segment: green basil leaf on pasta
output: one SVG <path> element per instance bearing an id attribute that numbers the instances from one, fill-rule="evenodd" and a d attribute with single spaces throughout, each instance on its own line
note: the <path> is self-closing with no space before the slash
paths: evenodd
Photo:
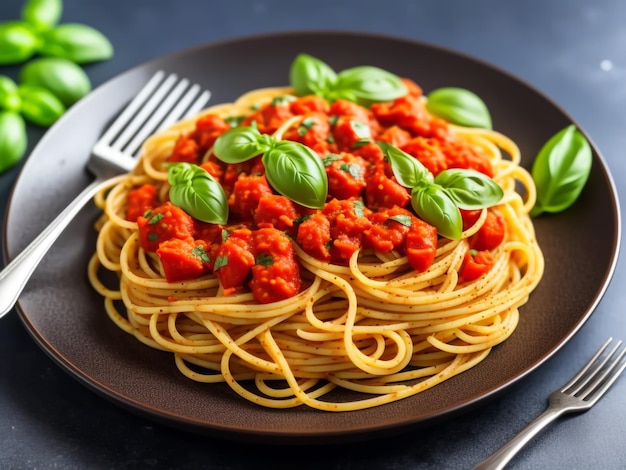
<path id="1" fill-rule="evenodd" d="M 270 150 L 266 151 L 262 158 L 266 173 L 266 177 L 270 185 L 280 194 L 303 206 L 311 208 L 322 208 L 326 200 L 328 192 L 328 184 L 327 175 L 321 158 L 311 149 L 299 143 L 290 141 L 277 141 Z"/>
<path id="2" fill-rule="evenodd" d="M 374 102 L 378 102 L 391 101 L 407 94 L 407 90 L 400 78 L 393 74 L 380 68 L 372 66 L 359 66 L 341 71 L 337 76 L 337 81 L 334 88 L 340 92 L 344 90 L 350 94 L 351 100 L 367 107 Z"/>
<path id="3" fill-rule="evenodd" d="M 73 62 L 67 59 L 54 57 L 46 57 L 33 60 L 25 65 L 22 69 L 20 75 L 20 83 L 39 86 L 47 89 L 60 99 L 67 108 L 91 91 L 91 83 L 87 75 L 82 68 Z"/>
<path id="4" fill-rule="evenodd" d="M 290 68 L 289 75 L 290 82 L 297 95 L 300 96 L 311 94 L 316 94 L 323 96 L 328 90 L 332 89 L 337 79 L 336 74 L 332 68 L 324 62 L 307 54 L 302 53 L 297 55 Z"/>
<path id="5" fill-rule="evenodd" d="M 490 113 L 486 105 L 480 97 L 474 93 L 464 88 L 448 87 L 444 87 L 433 91 L 428 95 L 426 105 L 429 112 L 454 124 L 467 127 L 474 127 L 492 129 L 492 122 Z"/>
<path id="6" fill-rule="evenodd" d="M 32 25 L 38 30 L 43 31 L 54 27 L 59 21 L 61 17 L 63 8 L 62 0 L 27 0 L 22 9 L 22 18 L 27 22 Z"/>
<path id="7" fill-rule="evenodd" d="M 417 215 L 423 220 L 436 227 L 440 235 L 453 240 L 457 240 L 461 238 L 462 230 L 462 218 L 459 209 L 453 200 L 448 194 L 446 190 L 440 186 L 435 184 L 428 184 L 413 189 L 411 196 L 411 204 Z"/>
<path id="8" fill-rule="evenodd" d="M 299 97 L 310 94 L 315 94 L 331 101 L 343 99 L 355 102 L 364 106 L 368 106 L 375 102 L 390 101 L 406 94 L 407 90 L 401 79 L 395 75 L 378 67 L 370 66 L 360 66 L 349 68 L 337 73 L 327 64 L 321 60 L 306 54 L 299 54 L 294 61 L 290 69 L 290 83 Z"/>
<path id="9" fill-rule="evenodd" d="M 445 188 L 448 195 L 456 204 L 461 209 L 471 210 L 480 209 L 492 206 L 500 202 L 504 194 L 502 188 L 492 179 L 486 175 L 477 171 L 464 169 L 449 169 L 441 172 L 435 177 L 434 182 Z"/>
<path id="10" fill-rule="evenodd" d="M 44 88 L 38 86 L 25 84 L 18 87 L 18 91 L 21 102 L 20 113 L 29 121 L 43 127 L 49 127 L 64 113 L 66 109 L 62 102 L 51 92 Z"/>
<path id="11" fill-rule="evenodd" d="M 228 204 L 226 195 L 222 187 L 208 172 L 196 165 L 185 163 L 177 163 L 169 165 L 168 172 L 168 181 L 171 186 L 170 191 L 170 199 L 173 204 L 179 207 L 193 217 L 204 222 L 216 224 L 225 224 L 228 219 Z"/>
<path id="12" fill-rule="evenodd" d="M 246 126 L 233 128 L 220 135 L 216 140 L 213 147 L 213 151 L 220 160 L 226 163 L 241 163 L 250 159 L 263 153 L 271 147 L 272 138 L 270 136 L 261 134 L 255 126 Z"/>
<path id="13" fill-rule="evenodd" d="M 109 40 L 99 31 L 87 25 L 76 23 L 64 23 L 48 31 L 44 35 L 44 41 L 39 51 L 44 56 L 62 57 L 77 63 L 82 64 L 108 59 L 113 56 L 113 47 Z"/>
<path id="14" fill-rule="evenodd" d="M 14 21 L 8 22 L 0 23 L 0 65 L 18 64 L 27 60 L 33 56 L 39 47 L 41 42 L 38 36 L 30 25 L 26 22 Z"/>
<path id="15" fill-rule="evenodd" d="M 23 118 L 18 113 L 11 111 L 0 111 L 0 173 L 12 167 L 20 161 L 26 151 L 27 145 L 27 139 L 26 126 Z"/>
<path id="16" fill-rule="evenodd" d="M 425 182 L 432 182 L 433 177 L 430 172 L 419 160 L 394 146 L 382 142 L 377 143 L 390 162 L 394 175 L 399 183 L 403 186 L 409 188 L 413 188 L 418 186 Z"/>
<path id="17" fill-rule="evenodd" d="M 541 149 L 534 161 L 531 172 L 537 188 L 537 201 L 530 215 L 536 216 L 543 212 L 560 212 L 570 207 L 578 198 L 588 179 L 592 165 L 592 152 L 589 142 L 573 125 L 569 125 L 550 138 Z"/>

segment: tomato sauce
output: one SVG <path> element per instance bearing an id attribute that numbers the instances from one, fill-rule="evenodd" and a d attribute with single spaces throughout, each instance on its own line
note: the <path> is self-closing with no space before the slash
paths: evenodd
<path id="1" fill-rule="evenodd" d="M 156 200 L 156 188 L 147 185 L 133 190 L 128 197 L 127 219 L 137 221 L 142 248 L 159 254 L 168 281 L 178 281 L 213 273 L 218 277 L 226 295 L 244 290 L 252 292 L 257 302 L 268 303 L 289 298 L 297 294 L 303 286 L 294 243 L 310 256 L 322 261 L 345 265 L 356 251 L 364 249 L 384 253 L 393 251 L 405 256 L 418 273 L 427 270 L 435 259 L 438 237 L 436 228 L 419 219 L 411 209 L 409 190 L 399 184 L 376 141 L 388 142 L 418 159 L 435 175 L 448 168 L 469 168 L 493 177 L 493 168 L 481 149 L 455 139 L 445 121 L 429 114 L 421 100 L 422 90 L 412 81 L 404 80 L 409 93 L 391 102 L 374 104 L 367 108 L 346 100 L 330 103 L 316 96 L 278 98 L 242 119 L 241 125 L 255 125 L 261 133 L 272 133 L 293 116 L 302 116 L 300 123 L 287 130 L 282 138 L 306 144 L 320 155 L 328 176 L 329 194 L 324 209 L 308 209 L 275 192 L 266 179 L 260 157 L 238 164 L 225 164 L 210 153 L 216 138 L 231 127 L 228 121 L 210 113 L 198 119 L 195 129 L 177 140 L 168 161 L 198 164 L 220 182 L 228 196 L 229 220 L 225 226 L 207 224 L 196 220 L 168 202 L 161 204 Z M 489 208 L 486 222 L 469 241 L 471 249 L 464 259 L 461 280 L 474 280 L 493 266 L 492 250 L 504 240 L 505 225 L 502 216 Z M 462 211 L 464 228 L 471 226 L 479 217 L 481 211 Z"/>

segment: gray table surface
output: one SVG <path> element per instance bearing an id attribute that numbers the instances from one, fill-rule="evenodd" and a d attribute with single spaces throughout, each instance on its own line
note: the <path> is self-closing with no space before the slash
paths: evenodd
<path id="1" fill-rule="evenodd" d="M 100 29 L 110 38 L 116 50 L 114 59 L 86 67 L 94 87 L 147 59 L 216 40 L 263 32 L 324 29 L 374 32 L 415 39 L 460 51 L 505 69 L 552 98 L 586 130 L 605 158 L 621 193 L 626 174 L 626 2 L 619 0 L 440 0 L 354 0 L 319 0 L 306 2 L 275 0 L 229 0 L 220 2 L 185 0 L 65 0 L 63 22 L 82 22 Z M 141 418 L 92 393 L 55 365 L 30 337 L 14 312 L 0 322 L 0 468 L 121 468 L 184 468 L 227 469 L 260 468 L 391 469 L 470 468 L 500 446 L 545 408 L 547 395 L 570 376 L 607 336 L 626 337 L 625 290 L 626 265 L 619 261 L 612 283 L 594 314 L 575 337 L 541 368 L 484 406 L 443 423 L 392 438 L 343 445 L 308 448 L 236 443 L 187 434 Z M 626 468 L 626 382 L 625 378 L 589 413 L 565 418 L 541 434 L 511 462 L 511 469 L 557 469 Z M 20 168 L 0 174 L 0 217 L 4 214 L 10 191 Z M 0 1 L 0 21 L 16 18 L 23 2 L 19 0 Z M 31 128 L 29 150 L 43 133 Z M 17 67 L 0 67 L 0 73 L 16 77 Z"/>

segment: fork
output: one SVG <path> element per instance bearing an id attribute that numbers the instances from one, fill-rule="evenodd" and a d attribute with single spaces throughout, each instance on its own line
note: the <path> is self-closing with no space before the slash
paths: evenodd
<path id="1" fill-rule="evenodd" d="M 12 309 L 32 274 L 51 246 L 82 208 L 86 204 L 115 176 L 130 171 L 135 167 L 138 153 L 145 139 L 152 133 L 168 126 L 181 119 L 192 116 L 200 111 L 209 100 L 211 94 L 196 84 L 191 85 L 188 79 L 179 79 L 175 73 L 167 75 L 162 71 L 157 71 L 94 145 L 86 168 L 95 176 L 94 180 L 19 254 L 0 272 L 0 319 Z"/>
<path id="2" fill-rule="evenodd" d="M 617 379 L 626 367 L 626 363 L 623 359 L 626 353 L 626 348 L 622 348 L 618 354 L 622 341 L 618 341 L 611 351 L 603 356 L 613 338 L 609 338 L 582 369 L 572 377 L 570 381 L 550 395 L 548 408 L 506 444 L 493 454 L 474 468 L 474 470 L 491 470 L 502 469 L 517 453 L 528 442 L 543 429 L 557 418 L 566 413 L 582 412 L 591 408 L 606 392 Z"/>

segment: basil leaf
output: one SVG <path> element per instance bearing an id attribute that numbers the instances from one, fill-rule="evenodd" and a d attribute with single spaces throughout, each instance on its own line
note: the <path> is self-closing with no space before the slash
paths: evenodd
<path id="1" fill-rule="evenodd" d="M 538 154 L 532 166 L 531 173 L 537 188 L 537 202 L 530 215 L 536 216 L 543 212 L 560 212 L 571 206 L 579 196 L 588 179 L 592 164 L 592 151 L 589 143 L 574 125 L 570 125 L 557 133 L 546 142 Z"/>
<path id="2" fill-rule="evenodd" d="M 416 158 L 410 155 L 394 146 L 382 142 L 377 143 L 390 162 L 394 175 L 399 183 L 403 186 L 410 188 L 416 187 L 424 182 L 432 182 L 433 177 L 429 170 Z"/>
<path id="3" fill-rule="evenodd" d="M 428 95 L 426 105 L 429 112 L 446 120 L 451 123 L 468 127 L 475 127 L 491 129 L 492 125 L 491 117 L 488 108 L 479 96 L 472 92 L 466 89 L 453 87 L 448 87 L 435 90 Z"/>
<path id="4" fill-rule="evenodd" d="M 57 24 L 61 17 L 63 6 L 61 0 L 27 0 L 22 10 L 22 17 L 25 21 L 34 26 L 37 30 L 42 31 L 49 29 Z"/>
<path id="5" fill-rule="evenodd" d="M 196 219 L 207 223 L 222 224 L 228 223 L 228 204 L 226 195 L 221 185 L 207 172 L 198 166 L 187 163 L 177 163 L 169 166 L 168 171 L 168 181 L 171 186 L 169 195 L 172 203 L 182 209 Z"/>
<path id="6" fill-rule="evenodd" d="M 341 99 L 352 101 L 368 107 L 372 102 L 390 101 L 406 94 L 407 90 L 400 78 L 389 72 L 374 66 L 360 66 L 346 69 L 337 74 L 331 67 L 324 62 L 307 54 L 299 54 L 294 61 L 290 69 L 290 83 L 298 96 L 313 94 L 323 97 L 330 101 Z"/>
<path id="7" fill-rule="evenodd" d="M 21 104 L 21 100 L 19 97 L 17 85 L 12 79 L 6 76 L 0 76 L 0 108 L 11 111 L 19 111 Z"/>
<path id="8" fill-rule="evenodd" d="M 45 127 L 51 126 L 65 111 L 65 106 L 56 96 L 46 89 L 41 87 L 27 84 L 18 86 L 18 91 L 21 102 L 20 113 L 29 121 L 35 124 Z"/>
<path id="9" fill-rule="evenodd" d="M 0 23 L 0 65 L 18 64 L 27 60 L 35 53 L 40 44 L 39 38 L 28 23 L 15 21 Z"/>
<path id="10" fill-rule="evenodd" d="M 290 68 L 289 77 L 291 85 L 298 96 L 313 94 L 318 94 L 324 97 L 324 93 L 332 88 L 336 82 L 337 78 L 336 74 L 332 68 L 322 61 L 307 54 L 302 53 L 296 57 Z"/>
<path id="11" fill-rule="evenodd" d="M 18 113 L 10 111 L 0 111 L 0 173 L 12 167 L 20 161 L 26 151 L 27 145 L 26 125 L 23 119 Z"/>
<path id="12" fill-rule="evenodd" d="M 435 177 L 434 182 L 444 188 L 450 197 L 460 209 L 472 210 L 485 208 L 497 204 L 502 198 L 504 194 L 502 188 L 492 179 L 486 175 L 477 171 L 464 169 L 449 169 L 441 172 Z"/>
<path id="13" fill-rule="evenodd" d="M 402 214 L 400 214 L 389 217 L 388 221 L 394 221 L 402 225 L 407 227 L 411 227 L 412 223 L 412 221 L 411 216 Z"/>
<path id="14" fill-rule="evenodd" d="M 445 189 L 438 185 L 434 184 L 427 184 L 413 189 L 411 195 L 411 204 L 417 215 L 423 220 L 436 227 L 440 235 L 453 240 L 457 240 L 461 238 L 462 230 L 462 218 L 459 210 L 456 204 L 448 194 Z"/>
<path id="15" fill-rule="evenodd" d="M 327 175 L 321 158 L 312 150 L 308 147 L 299 143 L 291 141 L 277 141 L 270 150 L 264 153 L 262 160 L 265 167 L 266 177 L 271 186 L 280 194 L 303 206 L 311 208 L 323 208 L 328 192 L 328 184 Z"/>
<path id="16" fill-rule="evenodd" d="M 20 75 L 20 83 L 39 86 L 47 89 L 60 99 L 67 108 L 91 91 L 91 83 L 87 75 L 82 68 L 73 62 L 63 58 L 48 57 L 36 59 L 26 64 L 22 69 Z"/>
<path id="17" fill-rule="evenodd" d="M 216 140 L 213 147 L 213 151 L 218 158 L 226 163 L 241 163 L 263 153 L 271 147 L 271 137 L 260 133 L 256 127 L 250 126 L 231 128 L 219 136 Z"/>
<path id="18" fill-rule="evenodd" d="M 407 90 L 400 78 L 393 74 L 377 67 L 371 66 L 360 66 L 344 70 L 337 75 L 337 82 L 334 88 L 335 92 L 341 94 L 344 90 L 348 95 L 350 100 L 362 105 L 367 106 L 374 102 L 391 101 L 399 97 L 406 95 Z"/>
<path id="19" fill-rule="evenodd" d="M 112 57 L 113 53 L 113 47 L 109 41 L 101 32 L 87 25 L 76 23 L 66 23 L 58 26 L 50 30 L 44 34 L 44 41 L 39 51 L 44 56 L 62 57 L 77 63 L 82 64 L 108 59 Z"/>

